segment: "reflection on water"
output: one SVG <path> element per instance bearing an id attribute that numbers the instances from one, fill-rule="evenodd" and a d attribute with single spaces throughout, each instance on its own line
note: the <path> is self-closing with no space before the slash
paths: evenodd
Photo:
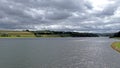
<path id="1" fill-rule="evenodd" d="M 112 49 L 110 46 L 113 41 L 118 41 L 120 40 L 106 38 L 102 37 L 104 38 L 39 38 L 23 39 L 0 39 L 0 68 L 120 68 L 120 62 L 118 57 L 120 57 L 120 54 L 113 50 Z"/>

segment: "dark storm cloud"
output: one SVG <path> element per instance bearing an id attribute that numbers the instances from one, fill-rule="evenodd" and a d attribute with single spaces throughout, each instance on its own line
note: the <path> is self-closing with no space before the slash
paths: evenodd
<path id="1" fill-rule="evenodd" d="M 114 2 L 116 3 L 108 4 L 105 6 L 100 10 L 98 10 L 94 9 L 93 3 L 92 3 L 88 0 L 0 0 L 0 28 L 3 29 L 24 29 L 39 30 L 46 29 L 51 30 L 55 30 L 72 31 L 90 32 L 108 32 L 115 31 L 120 29 L 119 24 L 120 26 L 119 20 L 120 22 L 120 16 L 118 15 L 120 11 L 119 0 L 115 0 Z"/>

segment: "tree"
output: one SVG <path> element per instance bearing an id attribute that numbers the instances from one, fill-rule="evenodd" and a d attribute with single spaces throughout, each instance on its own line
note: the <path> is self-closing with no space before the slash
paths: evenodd
<path id="1" fill-rule="evenodd" d="M 10 36 L 6 33 L 3 33 L 2 32 L 1 37 L 7 37 Z"/>

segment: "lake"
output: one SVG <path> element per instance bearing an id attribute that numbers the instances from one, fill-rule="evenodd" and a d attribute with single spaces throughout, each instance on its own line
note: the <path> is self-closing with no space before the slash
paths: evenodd
<path id="1" fill-rule="evenodd" d="M 112 39 L 105 37 L 95 37 L 91 38 L 85 37 L 87 38 L 80 37 L 82 38 L 20 38 L 10 39 L 8 38 L 4 39 L 0 39 L 0 68 L 120 68 L 120 55 L 117 51 L 113 50 L 110 46 L 114 41 L 120 41 L 116 39 Z"/>

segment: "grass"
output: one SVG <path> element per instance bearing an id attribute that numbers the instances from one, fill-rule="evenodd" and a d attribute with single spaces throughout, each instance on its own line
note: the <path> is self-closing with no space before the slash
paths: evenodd
<path id="1" fill-rule="evenodd" d="M 70 35 L 68 34 L 53 34 L 49 35 L 45 34 L 41 34 L 40 36 L 34 36 L 36 35 L 32 32 L 24 31 L 16 31 L 4 30 L 0 30 L 0 38 L 39 38 L 43 37 L 47 38 L 54 37 L 70 37 Z"/>
<path id="2" fill-rule="evenodd" d="M 113 43 L 112 43 L 111 47 L 115 50 L 119 52 L 120 52 L 120 42 L 115 42 Z"/>
<path id="3" fill-rule="evenodd" d="M 9 31 L 5 30 L 7 31 L 1 30 L 0 29 L 0 38 L 39 38 L 43 37 L 47 38 L 54 37 L 62 37 L 59 35 L 40 35 L 40 37 L 37 37 L 33 34 L 35 33 L 24 31 Z M 3 36 L 1 36 L 3 34 L 7 34 L 8 36 L 9 37 Z"/>
<path id="4" fill-rule="evenodd" d="M 36 37 L 0 37 L 0 39 L 5 38 L 38 38 Z"/>
<path id="5" fill-rule="evenodd" d="M 35 37 L 34 33 L 30 32 L 22 31 L 0 31 L 0 39 L 1 38 L 16 38 L 29 37 Z M 7 34 L 9 36 L 7 37 L 1 36 L 3 34 Z"/>

